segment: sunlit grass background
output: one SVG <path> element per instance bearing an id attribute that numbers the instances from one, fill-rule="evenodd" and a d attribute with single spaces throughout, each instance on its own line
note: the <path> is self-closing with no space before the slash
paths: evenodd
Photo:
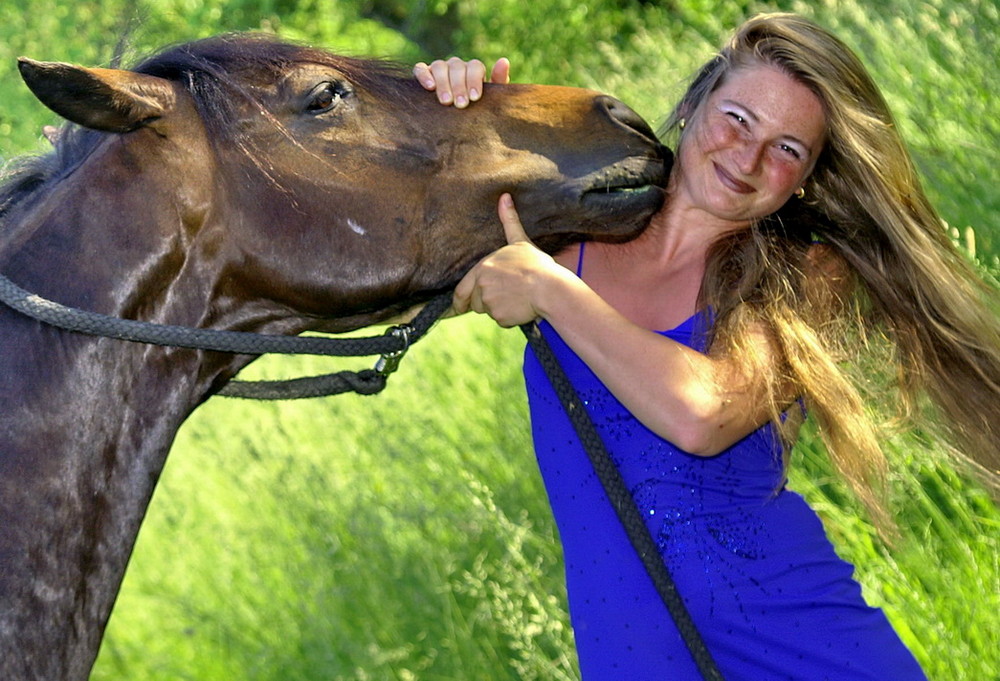
<path id="1" fill-rule="evenodd" d="M 532 455 L 520 371 L 522 339 L 479 318 L 445 321 L 413 349 L 383 395 L 269 404 L 213 399 L 188 422 L 178 438 L 145 524 L 94 675 L 94 679 L 410 680 L 574 679 L 577 673 L 566 613 L 558 542 Z M 54 118 L 32 99 L 15 74 L 15 56 L 107 65 L 129 16 L 141 17 L 130 38 L 126 60 L 166 44 L 233 29 L 261 29 L 350 53 L 393 57 L 408 62 L 453 54 L 513 58 L 515 79 L 587 86 L 616 94 L 657 124 L 694 67 L 709 57 L 720 36 L 756 10 L 798 10 L 837 31 L 863 57 L 886 92 L 933 198 L 960 241 L 988 269 L 996 268 L 1000 120 L 996 39 L 1000 25 L 996 0 L 818 0 L 814 2 L 567 0 L 162 0 L 24 0 L 0 5 L 0 157 L 43 149 L 39 129 Z M 984 493 L 930 462 L 911 438 L 890 445 L 900 464 L 895 494 L 903 538 L 889 550 L 829 472 L 817 445 L 807 431 L 793 458 L 793 484 L 821 512 L 841 555 L 855 563 L 869 599 L 884 608 L 933 680 L 997 680 L 1000 667 L 1000 512 Z M 345 364 L 286 357 L 262 360 L 247 373 L 274 377 L 331 370 Z M 968 405 L 999 413 L 998 405 Z"/>

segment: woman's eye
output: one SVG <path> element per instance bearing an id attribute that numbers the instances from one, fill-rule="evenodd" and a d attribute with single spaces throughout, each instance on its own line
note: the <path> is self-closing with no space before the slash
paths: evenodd
<path id="1" fill-rule="evenodd" d="M 323 83 L 315 88 L 311 94 L 306 109 L 309 113 L 316 114 L 324 113 L 331 110 L 341 100 L 344 91 L 334 83 Z"/>
<path id="2" fill-rule="evenodd" d="M 802 156 L 798 150 L 791 146 L 784 144 L 779 145 L 780 150 L 793 158 L 797 160 L 800 160 Z"/>
<path id="3" fill-rule="evenodd" d="M 738 124 L 745 126 L 747 125 L 747 121 L 745 117 L 738 113 L 733 111 L 729 111 L 725 114 L 735 120 Z"/>

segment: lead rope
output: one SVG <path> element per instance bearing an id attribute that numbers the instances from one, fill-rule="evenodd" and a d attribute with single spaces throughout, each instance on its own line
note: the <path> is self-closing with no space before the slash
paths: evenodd
<path id="1" fill-rule="evenodd" d="M 533 323 L 520 326 L 570 419 L 593 467 L 632 544 L 675 624 L 705 681 L 724 681 L 722 676 L 694 623 L 658 550 L 653 538 L 645 524 L 620 473 L 612 460 L 584 406 L 537 324 Z"/>
<path id="2" fill-rule="evenodd" d="M 438 296 L 427 303 L 411 323 L 390 327 L 382 337 L 356 339 L 363 342 L 379 341 L 383 338 L 393 338 L 400 344 L 396 350 L 381 350 L 382 354 L 372 369 L 357 371 L 344 371 L 294 379 L 246 381 L 232 380 L 217 393 L 222 396 L 258 400 L 286 400 L 329 396 L 349 392 L 365 395 L 376 394 L 385 388 L 389 374 L 395 372 L 410 345 L 420 339 L 450 306 L 453 295 L 449 292 Z M 357 354 L 376 354 L 367 343 Z M 351 339 L 323 339 L 347 341 Z"/>
<path id="3" fill-rule="evenodd" d="M 321 337 L 296 337 L 173 326 L 118 318 L 68 307 L 27 292 L 0 274 L 0 302 L 38 321 L 69 331 L 157 345 L 255 355 L 266 353 L 359 356 L 383 353 L 373 369 L 277 381 L 231 382 L 218 394 L 251 399 L 287 399 L 330 395 L 353 390 L 362 394 L 373 394 L 385 387 L 387 375 L 393 372 L 409 346 L 425 333 L 450 305 L 452 296 L 446 292 L 428 302 L 411 324 L 391 327 L 382 337 L 335 339 Z M 521 327 L 561 401 L 608 496 L 633 545 L 668 610 L 705 681 L 724 681 L 698 632 L 620 475 L 574 389 L 537 325 L 529 324 Z"/>
<path id="4" fill-rule="evenodd" d="M 450 306 L 451 293 L 443 293 L 429 301 L 411 323 L 389 328 L 384 335 L 364 338 L 343 338 L 287 336 L 168 325 L 119 318 L 62 305 L 24 290 L 0 274 L 0 302 L 35 320 L 65 330 L 92 335 L 163 346 L 251 355 L 275 353 L 332 356 L 364 356 L 382 354 L 372 370 L 346 371 L 311 377 L 273 381 L 231 381 L 218 392 L 223 396 L 262 400 L 292 399 L 324 396 L 353 391 L 363 394 L 374 394 L 385 388 L 387 376 L 397 369 L 400 360 L 411 344 L 417 341 Z"/>

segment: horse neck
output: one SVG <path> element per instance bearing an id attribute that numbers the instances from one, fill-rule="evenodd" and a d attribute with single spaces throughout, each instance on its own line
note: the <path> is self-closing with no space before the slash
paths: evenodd
<path id="1" fill-rule="evenodd" d="M 144 514 L 178 427 L 221 377 L 239 368 L 235 361 L 192 351 L 172 350 L 62 332 L 28 320 L 7 309 L 0 309 L 0 582 L 0 678 L 12 680 L 42 678 L 87 679 Z M 199 267 L 190 243 L 205 226 L 192 215 L 178 217 L 176 198 L 143 186 L 119 186 L 116 195 L 96 199 L 90 186 L 87 203 L 80 202 L 73 186 L 57 187 L 59 206 L 38 205 L 19 230 L 13 227 L 0 248 L 0 269 L 23 287 L 62 303 L 112 315 L 139 316 L 171 323 L 197 324 L 208 315 L 217 276 L 207 267 Z M 118 215 L 171 215 L 164 221 L 132 224 Z M 143 297 L 143 288 L 159 295 Z"/>

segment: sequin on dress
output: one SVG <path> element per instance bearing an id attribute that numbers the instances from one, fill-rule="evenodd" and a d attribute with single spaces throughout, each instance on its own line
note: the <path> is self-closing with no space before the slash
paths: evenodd
<path id="1" fill-rule="evenodd" d="M 926 678 L 883 614 L 865 603 L 851 565 L 837 557 L 816 515 L 799 495 L 785 488 L 774 430 L 766 425 L 716 457 L 687 455 L 640 424 L 545 322 L 543 331 L 578 391 L 629 488 L 703 638 L 727 681 L 907 681 Z M 542 368 L 528 348 L 524 367 L 536 454 L 563 545 L 570 612 L 583 681 L 696 681 L 701 676 L 628 540 Z M 696 349 L 703 350 L 702 317 L 697 316 L 662 334 Z"/>

